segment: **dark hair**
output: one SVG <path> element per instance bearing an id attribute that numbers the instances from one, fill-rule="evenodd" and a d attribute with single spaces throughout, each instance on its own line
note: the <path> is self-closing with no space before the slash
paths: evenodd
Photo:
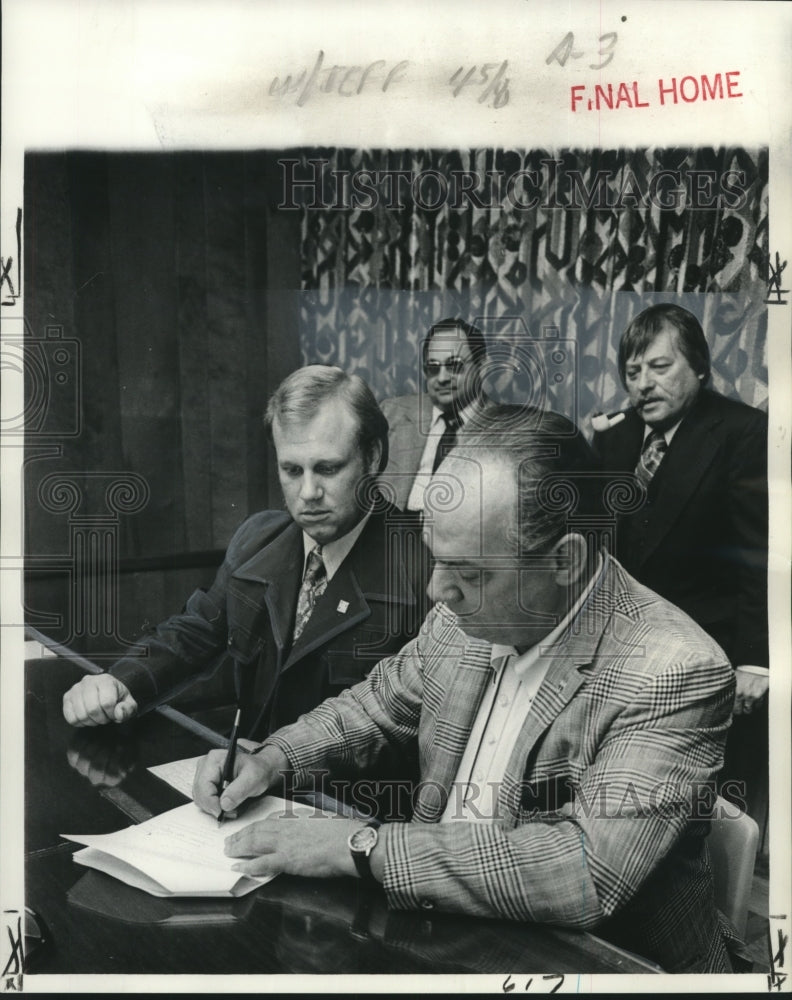
<path id="1" fill-rule="evenodd" d="M 437 322 L 431 326 L 422 344 L 422 364 L 426 363 L 427 355 L 430 342 L 436 334 L 443 332 L 461 331 L 464 335 L 471 353 L 472 359 L 477 366 L 481 366 L 486 358 L 487 350 L 485 338 L 481 330 L 460 318 L 448 317 Z"/>
<path id="2" fill-rule="evenodd" d="M 680 350 L 696 374 L 702 376 L 702 386 L 708 382 L 710 375 L 710 352 L 700 322 L 693 313 L 677 305 L 665 303 L 655 305 L 646 309 L 633 319 L 625 331 L 619 344 L 618 357 L 618 366 L 622 383 L 626 385 L 626 364 L 630 357 L 642 355 L 658 334 L 663 324 L 668 322 L 677 332 L 677 339 Z"/>
<path id="3" fill-rule="evenodd" d="M 593 452 L 585 437 L 569 419 L 555 412 L 511 404 L 490 404 L 461 430 L 454 453 L 473 460 L 482 454 L 502 460 L 512 467 L 518 483 L 518 517 L 510 533 L 518 554 L 546 551 L 570 530 L 570 514 L 590 515 L 598 509 L 596 490 L 599 485 L 592 474 L 596 468 Z"/>
<path id="4" fill-rule="evenodd" d="M 388 464 L 388 423 L 367 383 L 358 375 L 349 375 L 336 366 L 311 365 L 296 370 L 286 377 L 275 390 L 268 403 L 264 417 L 265 425 L 271 430 L 273 422 L 277 419 L 280 424 L 306 421 L 312 419 L 321 403 L 328 399 L 339 398 L 346 403 L 358 421 L 358 443 L 366 461 L 370 460 L 378 443 L 381 448 L 381 456 L 377 472 L 382 472 Z"/>

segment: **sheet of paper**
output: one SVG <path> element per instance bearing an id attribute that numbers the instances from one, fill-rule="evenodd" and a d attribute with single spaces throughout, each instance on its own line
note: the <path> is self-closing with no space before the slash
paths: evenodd
<path id="1" fill-rule="evenodd" d="M 771 618 L 774 664 L 770 696 L 770 935 L 775 970 L 760 987 L 780 990 L 789 964 L 790 918 L 789 508 L 791 168 L 789 80 L 791 4 L 705 0 L 569 0 L 377 4 L 301 0 L 287 5 L 211 0 L 188 6 L 175 0 L 80 1 L 4 0 L 2 191 L 0 206 L 3 329 L 2 612 L 0 671 L 2 831 L 0 889 L 5 917 L 0 965 L 13 969 L 18 950 L 12 932 L 25 905 L 23 820 L 33 785 L 24 786 L 18 748 L 24 744 L 23 621 L 63 622 L 58 635 L 90 636 L 77 609 L 124 608 L 118 558 L 165 555 L 179 537 L 201 550 L 224 546 L 250 498 L 267 496 L 250 414 L 260 405 L 267 382 L 245 352 L 245 315 L 266 370 L 293 357 L 283 347 L 299 339 L 295 363 L 334 363 L 376 379 L 404 369 L 438 299 L 474 318 L 516 311 L 536 330 L 578 325 L 582 335 L 602 328 L 586 307 L 611 298 L 695 295 L 726 322 L 715 340 L 719 362 L 748 403 L 771 403 Z M 22 602 L 25 552 L 33 569 L 71 578 L 60 603 Z M 741 234 L 729 191 L 760 154 L 765 158 L 749 192 L 766 206 Z M 197 259 L 218 258 L 217 276 L 186 280 L 168 261 L 184 261 L 161 236 L 182 217 L 181 246 Z M 620 384 L 612 363 L 598 375 L 595 352 L 584 357 L 593 405 L 608 411 Z M 114 538 L 90 574 L 67 539 L 87 526 Z M 276 248 L 252 257 L 252 294 L 229 250 L 267 227 Z M 36 185 L 36 163 L 88 149 L 87 172 L 64 166 L 60 185 Z M 565 990 L 658 990 L 658 985 L 587 978 L 567 979 Z M 556 200 L 548 171 L 564 159 L 582 207 Z M 140 214 L 123 245 L 103 237 L 110 192 L 118 219 Z M 271 194 L 260 168 L 240 157 L 272 150 L 280 189 Z M 194 150 L 207 163 L 163 175 L 159 160 Z M 177 283 L 187 289 L 178 311 L 158 309 L 157 290 Z M 594 209 L 602 176 L 625 204 L 614 211 Z M 761 336 L 745 335 L 729 296 L 741 298 Z M 420 168 L 427 149 L 453 153 L 442 173 Z M 112 614 L 103 615 L 108 649 L 129 633 Z M 35 344 L 28 372 L 37 392 L 26 398 L 21 343 Z M 671 214 L 658 203 L 675 174 L 681 200 Z M 210 538 L 166 514 L 187 507 Z M 371 153 L 392 153 L 377 181 L 371 175 Z M 452 987 L 502 992 L 503 978 Z M 84 976 L 61 977 L 61 991 L 85 991 Z M 569 151 L 599 154 L 584 174 Z M 230 197 L 244 177 L 253 189 L 250 199 Z M 137 166 L 98 158 L 133 151 Z M 312 184 L 321 158 L 329 161 L 323 184 Z M 50 495 L 35 486 L 66 474 Z M 159 191 L 178 190 L 178 214 Z M 603 351 L 622 331 L 602 331 Z M 216 175 L 215 152 L 233 172 Z M 88 324 L 93 303 L 106 320 Z M 23 417 L 32 447 L 21 448 Z M 107 489 L 98 473 L 115 468 Z M 134 978 L 114 989 L 136 991 Z M 77 266 L 74 246 L 88 248 Z"/>
<path id="2" fill-rule="evenodd" d="M 110 834 L 62 834 L 64 838 L 114 857 L 152 879 L 168 894 L 178 895 L 229 894 L 241 876 L 231 869 L 236 860 L 225 855 L 224 844 L 227 837 L 254 822 L 276 814 L 295 815 L 313 812 L 311 807 L 296 805 L 274 796 L 267 796 L 250 804 L 240 817 L 219 822 L 190 802 L 142 823 Z M 89 864 L 93 854 L 81 857 L 82 863 Z M 267 882 L 269 878 L 257 879 L 258 885 Z M 119 868 L 118 877 L 127 882 Z"/>
<path id="3" fill-rule="evenodd" d="M 166 889 L 156 880 L 138 869 L 134 864 L 124 860 L 115 853 L 111 854 L 93 847 L 86 847 L 73 855 L 74 861 L 78 863 L 105 873 L 131 886 L 142 890 L 153 896 L 167 898 L 175 896 L 184 897 L 238 897 L 244 895 L 270 880 L 270 878 L 256 878 L 235 874 L 235 878 L 219 877 L 224 873 L 219 873 L 213 888 L 206 882 L 200 892 L 193 892 L 189 890 L 176 892 Z"/>
<path id="4" fill-rule="evenodd" d="M 200 756 L 159 764 L 148 768 L 149 772 L 158 777 L 189 798 L 192 799 L 192 789 L 195 772 Z"/>

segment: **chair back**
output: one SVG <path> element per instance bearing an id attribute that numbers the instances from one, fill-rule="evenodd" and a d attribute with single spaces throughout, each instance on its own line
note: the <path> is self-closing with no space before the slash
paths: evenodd
<path id="1" fill-rule="evenodd" d="M 759 838 L 758 824 L 737 806 L 718 795 L 707 841 L 713 875 L 715 902 L 719 909 L 731 920 L 740 936 L 744 938 Z"/>

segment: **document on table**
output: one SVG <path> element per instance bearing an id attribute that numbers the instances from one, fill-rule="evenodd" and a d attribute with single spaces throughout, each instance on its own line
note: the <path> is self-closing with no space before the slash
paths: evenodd
<path id="1" fill-rule="evenodd" d="M 224 855 L 225 838 L 251 823 L 273 815 L 284 815 L 284 823 L 301 815 L 316 814 L 314 809 L 272 795 L 249 802 L 241 816 L 218 823 L 216 818 L 203 812 L 191 802 L 141 823 L 113 833 L 96 835 L 60 835 L 69 840 L 86 846 L 74 854 L 74 860 L 81 864 L 104 871 L 126 883 L 157 896 L 219 896 L 238 897 L 271 880 L 272 876 L 254 877 L 233 871 L 231 866 L 238 860 Z"/>
<path id="2" fill-rule="evenodd" d="M 148 767 L 148 771 L 166 782 L 192 800 L 192 787 L 197 764 L 203 758 L 198 756 Z"/>

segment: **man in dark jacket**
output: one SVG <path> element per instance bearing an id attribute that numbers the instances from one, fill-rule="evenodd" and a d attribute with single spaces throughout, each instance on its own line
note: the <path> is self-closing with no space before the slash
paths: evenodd
<path id="1" fill-rule="evenodd" d="M 168 699 L 205 673 L 226 652 L 234 659 L 237 696 L 242 712 L 240 735 L 259 739 L 365 677 L 376 661 L 397 650 L 416 633 L 425 612 L 421 541 L 405 527 L 399 511 L 385 503 L 372 484 L 388 458 L 388 425 L 365 381 L 335 368 L 311 365 L 293 373 L 276 389 L 267 409 L 287 511 L 261 511 L 244 522 L 230 542 L 224 561 L 209 591 L 195 591 L 182 613 L 165 620 L 144 642 L 144 655 L 120 659 L 107 673 L 85 677 L 64 695 L 64 718 L 75 727 L 123 721 Z"/>
<path id="2" fill-rule="evenodd" d="M 769 687 L 767 580 L 768 536 L 767 417 L 762 411 L 708 390 L 710 355 L 701 325 L 693 314 L 677 305 L 659 304 L 642 311 L 626 329 L 619 348 L 619 369 L 633 407 L 622 421 L 594 437 L 594 445 L 607 471 L 633 471 L 646 490 L 645 502 L 636 512 L 622 517 L 617 530 L 617 557 L 637 579 L 684 610 L 720 644 L 736 669 L 734 716 L 727 743 L 720 787 L 723 793 L 762 822 L 768 803 L 768 726 L 766 696 Z"/>
<path id="3" fill-rule="evenodd" d="M 619 370 L 633 406 L 624 420 L 594 437 L 594 447 L 608 471 L 634 471 L 647 493 L 642 508 L 620 520 L 616 552 L 624 567 L 646 585 L 683 609 L 720 644 L 737 670 L 735 714 L 750 713 L 762 700 L 768 687 L 767 554 L 768 539 L 767 420 L 764 412 L 706 389 L 710 374 L 710 355 L 702 329 L 694 314 L 674 304 L 658 304 L 645 310 L 628 326 L 619 347 Z"/>

